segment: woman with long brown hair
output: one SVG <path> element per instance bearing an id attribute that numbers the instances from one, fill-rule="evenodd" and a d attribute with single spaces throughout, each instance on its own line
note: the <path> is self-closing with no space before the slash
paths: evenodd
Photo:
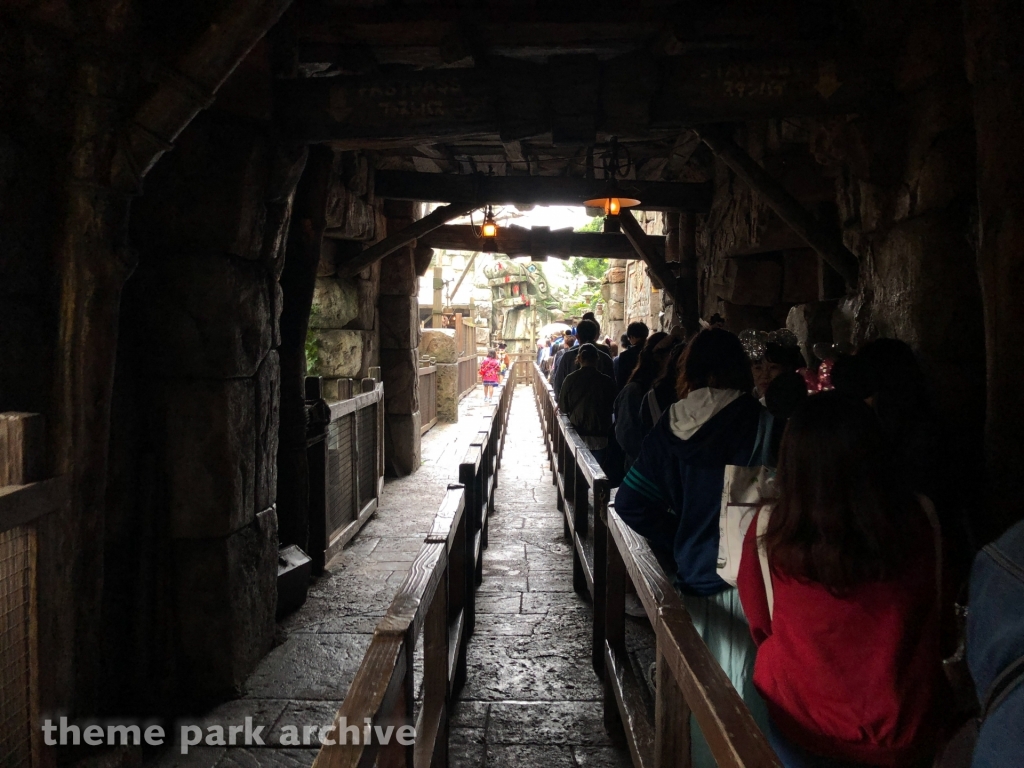
<path id="1" fill-rule="evenodd" d="M 862 401 L 831 391 L 810 397 L 790 418 L 781 444 L 776 484 L 778 500 L 762 510 L 748 532 L 738 580 L 739 593 L 758 651 L 753 680 L 769 707 L 772 744 L 788 768 L 837 765 L 911 766 L 927 759 L 937 733 L 936 699 L 941 690 L 936 523 L 930 502 L 915 493 L 872 409 Z"/>

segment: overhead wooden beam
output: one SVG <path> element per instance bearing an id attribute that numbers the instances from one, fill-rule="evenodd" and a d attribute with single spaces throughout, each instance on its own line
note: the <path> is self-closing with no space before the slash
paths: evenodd
<path id="1" fill-rule="evenodd" d="M 537 227 L 530 229 L 514 226 L 500 227 L 498 235 L 490 245 L 493 252 L 511 256 L 530 256 L 535 260 L 543 260 L 549 257 L 564 259 L 573 257 L 621 259 L 635 257 L 633 248 L 625 235 L 588 232 L 575 232 L 570 229 L 550 231 L 546 228 Z M 419 239 L 417 243 L 439 249 L 470 251 L 483 251 L 484 241 L 477 236 L 476 228 L 470 225 L 448 225 L 439 228 Z M 650 237 L 650 246 L 657 251 L 664 252 L 665 237 Z"/>
<path id="2" fill-rule="evenodd" d="M 875 58 L 841 58 L 826 53 L 793 55 L 752 54 L 740 60 L 721 54 L 703 54 L 659 60 L 635 54 L 604 62 L 586 55 L 556 56 L 546 65 L 492 58 L 489 68 L 438 69 L 373 76 L 344 76 L 279 82 L 280 111 L 288 138 L 309 142 L 331 142 L 342 148 L 385 148 L 399 144 L 487 136 L 507 142 L 552 134 L 553 142 L 593 143 L 594 132 L 639 137 L 654 129 L 676 131 L 695 124 L 851 112 L 891 91 L 891 67 Z"/>
<path id="3" fill-rule="evenodd" d="M 662 288 L 676 301 L 678 300 L 677 278 L 665 260 L 664 250 L 657 250 L 655 238 L 647 234 L 633 215 L 630 210 L 623 210 L 619 217 L 620 222 L 623 233 L 630 243 L 638 256 L 646 263 L 653 276 L 662 284 Z"/>
<path id="4" fill-rule="evenodd" d="M 721 131 L 714 129 L 701 129 L 698 134 L 711 151 L 742 179 L 812 248 L 843 277 L 849 286 L 856 286 L 859 275 L 859 259 L 846 248 L 838 230 L 824 226 L 791 194 L 730 138 Z"/>
<path id="5" fill-rule="evenodd" d="M 430 214 L 380 241 L 338 266 L 337 273 L 339 277 L 347 277 L 355 275 L 393 252 L 450 221 L 468 213 L 478 206 L 474 204 L 466 203 L 454 203 L 435 210 Z"/>
<path id="6" fill-rule="evenodd" d="M 394 171 L 378 171 L 375 176 L 375 192 L 378 197 L 394 199 L 445 202 L 471 202 L 477 205 L 498 204 L 581 205 L 586 200 L 602 196 L 607 188 L 603 180 L 569 178 L 565 177 L 456 175 Z M 698 184 L 663 182 L 647 182 L 627 180 L 620 182 L 619 187 L 623 195 L 641 200 L 640 208 L 646 210 L 673 210 L 705 212 L 710 208 L 712 190 L 709 184 Z"/>

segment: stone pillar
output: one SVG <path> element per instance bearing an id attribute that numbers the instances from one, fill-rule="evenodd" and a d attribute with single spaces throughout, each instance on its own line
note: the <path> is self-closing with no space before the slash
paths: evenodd
<path id="1" fill-rule="evenodd" d="M 1020 395 L 1020 383 L 1024 376 L 1024 304 L 1021 300 L 1024 269 L 1024 151 L 1019 139 L 1024 131 L 1024 60 L 1019 53 L 1024 26 L 1019 4 L 1010 0 L 969 0 L 965 4 L 968 75 L 973 87 L 977 166 L 979 239 L 978 260 L 985 320 L 987 379 L 985 451 L 990 493 L 988 533 L 993 534 L 1024 515 L 1021 495 L 1024 491 L 1024 475 L 1019 471 L 1024 454 L 1020 437 L 1024 424 L 1024 400 Z"/>
<path id="2" fill-rule="evenodd" d="M 419 402 L 418 357 L 419 335 L 418 278 L 415 266 L 414 247 L 410 245 L 399 249 L 382 260 L 380 290 L 377 306 L 380 323 L 379 343 L 381 376 L 384 383 L 385 427 L 385 469 L 392 476 L 404 476 L 418 470 L 421 459 L 421 444 Z M 385 204 L 388 232 L 396 232 L 412 224 L 414 210 L 411 202 L 390 202 Z"/>
<path id="3" fill-rule="evenodd" d="M 162 556 L 140 562 L 139 590 L 151 589 L 157 594 L 143 598 L 134 620 L 146 626 L 135 630 L 147 646 L 174 648 L 174 658 L 155 661 L 147 676 L 168 686 L 158 693 L 194 703 L 233 694 L 272 645 L 275 625 L 278 530 L 275 504 L 280 406 L 279 318 L 282 304 L 279 282 L 292 189 L 287 195 L 287 210 L 274 212 L 273 150 L 262 133 L 250 126 L 201 116 L 183 133 L 175 150 L 151 174 L 133 215 L 133 235 L 140 252 L 140 266 L 132 283 L 131 314 L 124 317 L 142 342 L 136 352 L 149 397 L 140 411 L 147 455 L 138 495 L 139 516 L 148 521 Z"/>
<path id="4" fill-rule="evenodd" d="M 422 332 L 419 350 L 420 354 L 435 358 L 437 370 L 436 385 L 437 389 L 436 394 L 437 414 L 439 421 L 457 423 L 459 406 L 458 361 L 459 353 L 456 342 L 454 329 L 427 329 Z"/>

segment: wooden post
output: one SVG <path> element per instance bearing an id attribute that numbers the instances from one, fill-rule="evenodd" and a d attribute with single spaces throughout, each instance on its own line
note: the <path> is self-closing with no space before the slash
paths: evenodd
<path id="1" fill-rule="evenodd" d="M 964 4 L 968 75 L 973 87 L 978 203 L 978 264 L 985 321 L 987 376 L 985 455 L 988 472 L 990 516 L 979 533 L 989 539 L 1022 516 L 1021 495 L 1024 491 L 1024 477 L 1019 469 L 1024 453 L 1020 437 L 1024 422 L 1024 404 L 1018 386 L 1024 374 L 1024 303 L 1021 299 L 1021 276 L 1024 272 L 1024 151 L 1020 138 L 1024 132 L 1024 64 L 1019 51 L 1024 29 L 1019 3 L 1008 0 L 969 0 Z"/>
<path id="2" fill-rule="evenodd" d="M 439 263 L 433 267 L 433 297 L 431 327 L 439 329 L 443 327 L 443 323 L 442 319 L 443 313 L 443 269 Z"/>
<path id="3" fill-rule="evenodd" d="M 844 245 L 838 230 L 833 231 L 824 226 L 794 197 L 731 139 L 715 129 L 702 129 L 698 132 L 702 140 L 732 171 L 762 197 L 769 206 L 802 238 L 843 277 L 849 286 L 856 286 L 859 274 L 859 260 Z"/>

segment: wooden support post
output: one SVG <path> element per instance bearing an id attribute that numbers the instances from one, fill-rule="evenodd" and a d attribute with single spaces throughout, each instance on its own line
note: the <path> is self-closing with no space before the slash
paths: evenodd
<path id="1" fill-rule="evenodd" d="M 636 252 L 647 265 L 655 279 L 661 283 L 661 287 L 675 300 L 677 300 L 676 278 L 666 263 L 663 255 L 655 248 L 650 236 L 645 233 L 639 223 L 629 210 L 623 210 L 619 217 L 623 232 L 626 236 Z"/>
<path id="2" fill-rule="evenodd" d="M 1021 276 L 1024 271 L 1024 147 L 1019 139 L 1024 129 L 1024 61 L 1019 53 L 1024 26 L 1019 4 L 1010 0 L 967 0 L 964 6 L 968 74 L 972 84 L 977 155 L 978 233 L 978 264 L 985 323 L 987 378 L 985 449 L 989 497 L 979 534 L 987 540 L 1024 515 L 1020 501 L 1024 486 L 1024 477 L 1019 469 L 1024 453 L 1020 437 L 1024 422 L 1024 399 L 1020 397 L 1019 383 L 1024 373 L 1024 303 L 1021 299 Z"/>
<path id="3" fill-rule="evenodd" d="M 338 266 L 337 273 L 339 277 L 351 277 L 397 250 L 452 220 L 468 213 L 478 206 L 470 203 L 454 203 L 437 209 L 423 218 L 416 221 L 365 250 Z"/>
<path id="4" fill-rule="evenodd" d="M 698 130 L 702 141 L 740 178 L 746 183 L 812 248 L 842 276 L 849 286 L 856 286 L 859 274 L 859 262 L 856 256 L 846 248 L 838 231 L 832 231 L 820 223 L 804 206 L 730 138 L 718 131 L 709 128 Z"/>

